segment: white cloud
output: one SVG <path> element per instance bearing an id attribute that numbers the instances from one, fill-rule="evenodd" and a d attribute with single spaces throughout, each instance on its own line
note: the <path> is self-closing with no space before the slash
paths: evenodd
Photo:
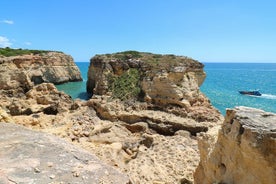
<path id="1" fill-rule="evenodd" d="M 0 37 L 0 46 L 1 48 L 10 47 L 12 44 L 8 38 L 1 36 Z"/>
<path id="2" fill-rule="evenodd" d="M 29 42 L 25 42 L 24 44 L 29 46 L 30 45 L 33 43 Z"/>
<path id="3" fill-rule="evenodd" d="M 10 24 L 10 25 L 14 24 L 14 21 L 10 20 L 2 20 L 1 22 L 3 23 Z"/>

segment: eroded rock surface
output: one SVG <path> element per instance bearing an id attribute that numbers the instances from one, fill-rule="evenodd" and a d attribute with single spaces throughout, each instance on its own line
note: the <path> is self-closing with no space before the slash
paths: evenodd
<path id="1" fill-rule="evenodd" d="M 235 107 L 237 108 L 227 110 L 225 120 L 221 128 L 218 132 L 213 130 L 204 135 L 199 139 L 200 163 L 195 173 L 195 183 L 202 184 L 222 183 L 231 184 L 237 183 L 262 184 L 275 183 L 276 179 L 276 114 L 265 112 L 261 110 L 245 107 Z"/>
<path id="2" fill-rule="evenodd" d="M 20 98 L 15 97 L 1 104 L 6 110 L 1 110 L 1 115 L 2 121 L 10 120 L 11 121 L 29 128 L 53 134 L 74 143 L 99 157 L 104 162 L 127 174 L 133 183 L 181 183 L 181 181 L 188 181 L 191 183 L 193 179 L 193 172 L 199 161 L 199 157 L 196 139 L 187 131 L 181 130 L 174 133 L 170 132 L 170 136 L 159 135 L 156 128 L 151 128 L 147 122 L 134 120 L 125 121 L 117 120 L 111 121 L 102 119 L 97 116 L 97 113 L 91 105 L 92 101 L 74 101 L 67 95 L 61 92 L 57 91 L 54 85 L 49 83 L 43 83 L 35 87 Z M 163 118 L 158 113 L 154 116 L 154 111 L 146 111 L 144 116 L 148 118 L 155 119 Z M 122 113 L 123 120 L 129 118 Z M 9 115 L 10 112 L 14 112 L 12 116 Z M 162 130 L 168 130 L 165 126 Z M 171 124 L 175 119 L 171 119 Z M 144 104 L 140 104 L 141 108 Z M 10 109 L 4 107 L 12 107 Z"/>
<path id="3" fill-rule="evenodd" d="M 32 131 L 17 125 L 8 123 L 0 123 L 0 153 L 1 157 L 0 162 L 0 183 L 18 183 L 27 184 L 34 183 L 38 184 L 53 183 L 77 183 L 81 184 L 86 183 L 103 183 L 107 184 L 111 183 L 126 184 L 130 182 L 127 176 L 112 168 L 104 164 L 94 156 L 87 152 L 54 136 L 39 132 Z"/>
<path id="4" fill-rule="evenodd" d="M 184 130 L 189 132 L 194 136 L 198 133 L 207 131 L 208 127 L 212 127 L 212 124 L 209 122 L 201 122 L 199 123 L 195 120 L 191 118 L 186 117 L 182 117 L 165 111 L 148 109 L 147 104 L 138 102 L 138 101 L 133 104 L 129 106 L 125 104 L 119 100 L 109 101 L 110 97 L 106 96 L 95 96 L 87 102 L 87 106 L 93 107 L 96 111 L 98 116 L 104 119 L 112 121 L 122 121 L 131 124 L 139 122 L 143 122 L 147 123 L 150 128 L 163 135 L 174 135 L 176 131 L 180 130 Z"/>
<path id="5" fill-rule="evenodd" d="M 34 87 L 25 93 L 21 93 L 20 96 L 15 95 L 15 96 L 7 94 L 7 90 L 0 90 L 0 100 L 1 102 L 0 107 L 6 109 L 9 114 L 13 116 L 24 115 L 30 115 L 42 112 L 46 114 L 50 114 L 55 115 L 60 112 L 69 110 L 74 107 L 74 103 L 72 98 L 68 95 L 64 93 L 57 90 L 55 86 L 51 83 L 42 83 Z"/>

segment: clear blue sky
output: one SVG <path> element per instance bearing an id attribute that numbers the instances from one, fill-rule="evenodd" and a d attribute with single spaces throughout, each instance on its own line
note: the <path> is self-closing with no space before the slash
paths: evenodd
<path id="1" fill-rule="evenodd" d="M 134 50 L 165 54 L 172 54 L 189 56 L 202 62 L 276 62 L 276 1 L 272 0 L 149 0 L 48 0 L 41 1 L 36 0 L 0 0 L 0 47 L 4 47 L 53 50 L 62 51 L 73 56 L 76 61 L 87 61 L 96 54 L 117 52 L 127 50 Z"/>

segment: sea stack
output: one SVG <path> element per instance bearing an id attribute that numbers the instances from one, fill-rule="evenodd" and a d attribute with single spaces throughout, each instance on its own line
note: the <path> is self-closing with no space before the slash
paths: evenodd
<path id="1" fill-rule="evenodd" d="M 96 55 L 91 60 L 88 73 L 87 92 L 94 94 L 94 99 L 98 96 L 109 96 L 114 99 L 127 100 L 135 100 L 135 102 L 145 102 L 147 105 L 147 110 L 158 110 L 175 115 L 178 117 L 191 119 L 191 122 L 195 121 L 194 126 L 201 124 L 196 130 L 191 130 L 194 135 L 196 132 L 207 131 L 206 122 L 216 124 L 221 118 L 220 113 L 212 106 L 207 98 L 200 92 L 199 88 L 205 79 L 206 75 L 203 69 L 204 65 L 196 60 L 184 56 L 166 55 L 139 52 L 133 51 L 127 51 L 113 54 Z M 107 103 L 100 103 L 94 107 L 98 110 Z M 109 113 L 98 113 L 104 116 Z M 128 119 L 121 117 L 117 117 L 117 119 Z M 172 133 L 179 129 L 175 127 Z"/>

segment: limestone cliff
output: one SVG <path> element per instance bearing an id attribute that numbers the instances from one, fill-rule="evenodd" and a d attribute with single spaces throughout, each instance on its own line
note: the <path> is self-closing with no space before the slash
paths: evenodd
<path id="1" fill-rule="evenodd" d="M 22 88 L 25 92 L 29 90 L 33 84 L 39 84 L 45 82 L 50 82 L 56 84 L 72 81 L 78 81 L 82 80 L 80 72 L 78 68 L 73 61 L 73 59 L 71 56 L 58 52 L 46 52 L 39 54 L 35 54 L 17 56 L 3 57 L 0 58 L 0 89 L 8 90 L 13 89 Z"/>
<path id="2" fill-rule="evenodd" d="M 114 121 L 119 120 L 131 123 L 142 121 L 146 121 L 150 127 L 163 134 L 173 134 L 178 130 L 182 129 L 190 131 L 194 135 L 198 132 L 207 131 L 208 127 L 215 125 L 221 120 L 221 116 L 218 111 L 214 109 L 207 98 L 200 92 L 199 87 L 203 82 L 206 76 L 203 70 L 204 65 L 190 58 L 181 56 L 169 55 L 163 55 L 147 53 L 142 53 L 134 51 L 128 51 L 114 54 L 97 55 L 91 59 L 88 75 L 87 87 L 87 91 L 93 94 L 90 105 L 95 108 L 100 117 Z M 111 100 L 109 99 L 120 99 L 121 101 Z M 123 101 L 124 105 L 119 105 Z"/>
<path id="3" fill-rule="evenodd" d="M 245 107 L 235 107 L 237 108 L 227 110 L 225 120 L 217 135 L 217 131 L 211 131 L 203 135 L 199 139 L 200 163 L 194 175 L 195 183 L 200 184 L 209 184 L 218 183 L 233 184 L 237 183 L 258 184 L 274 184 L 276 181 L 276 128 L 276 114 L 265 112 L 261 110 Z"/>

